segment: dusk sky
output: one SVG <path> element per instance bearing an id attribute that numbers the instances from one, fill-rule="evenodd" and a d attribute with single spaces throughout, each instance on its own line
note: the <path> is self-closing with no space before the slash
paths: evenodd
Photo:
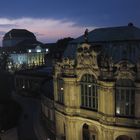
<path id="1" fill-rule="evenodd" d="M 38 40 L 44 42 L 44 43 L 55 42 L 59 39 L 70 36 L 74 38 L 80 36 L 85 30 L 87 27 L 90 31 L 95 28 L 102 27 L 117 26 L 121 26 L 126 25 L 130 22 L 133 22 L 135 26 L 140 27 L 140 0 L 0 0 L 0 42 L 1 42 L 3 35 L 10 30 L 14 28 L 19 28 L 26 29 L 36 34 Z"/>

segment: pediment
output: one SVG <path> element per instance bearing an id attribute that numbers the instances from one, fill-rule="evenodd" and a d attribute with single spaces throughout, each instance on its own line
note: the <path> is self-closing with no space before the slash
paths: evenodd
<path id="1" fill-rule="evenodd" d="M 77 67 L 92 67 L 93 69 L 97 69 L 98 67 L 97 60 L 98 52 L 97 52 L 92 48 L 94 47 L 90 47 L 92 46 L 86 43 L 79 45 L 77 49 L 77 58 L 76 56 L 77 63 Z"/>
<path id="2" fill-rule="evenodd" d="M 131 62 L 127 60 L 122 60 L 115 64 L 115 67 L 117 67 L 117 69 L 122 70 L 129 70 L 135 67 L 135 65 Z"/>

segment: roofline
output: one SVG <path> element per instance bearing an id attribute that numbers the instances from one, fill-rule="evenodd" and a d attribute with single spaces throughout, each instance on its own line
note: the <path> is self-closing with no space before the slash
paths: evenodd
<path id="1" fill-rule="evenodd" d="M 140 41 L 140 39 L 136 39 L 134 40 L 119 40 L 105 41 L 100 41 L 88 42 L 89 44 L 96 43 L 103 43 L 116 42 L 124 42 L 128 41 L 126 42 L 130 41 L 128 42 L 135 41 Z M 81 42 L 71 42 L 67 45 L 72 44 L 81 44 L 86 42 L 83 41 Z"/>

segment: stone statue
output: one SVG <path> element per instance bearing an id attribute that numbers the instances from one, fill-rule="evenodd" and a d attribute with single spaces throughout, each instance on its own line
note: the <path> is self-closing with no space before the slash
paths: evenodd
<path id="1" fill-rule="evenodd" d="M 88 29 L 86 29 L 84 35 L 85 44 L 86 43 L 88 43 Z"/>

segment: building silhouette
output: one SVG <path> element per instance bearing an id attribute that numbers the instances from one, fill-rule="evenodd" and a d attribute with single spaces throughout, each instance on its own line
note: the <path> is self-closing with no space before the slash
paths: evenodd
<path id="1" fill-rule="evenodd" d="M 25 29 L 13 29 L 11 30 L 4 35 L 2 43 L 3 45 L 3 47 L 12 47 L 17 45 L 17 44 L 22 42 L 23 41 L 28 40 L 33 41 L 37 41 L 35 35 L 31 32 Z"/>

